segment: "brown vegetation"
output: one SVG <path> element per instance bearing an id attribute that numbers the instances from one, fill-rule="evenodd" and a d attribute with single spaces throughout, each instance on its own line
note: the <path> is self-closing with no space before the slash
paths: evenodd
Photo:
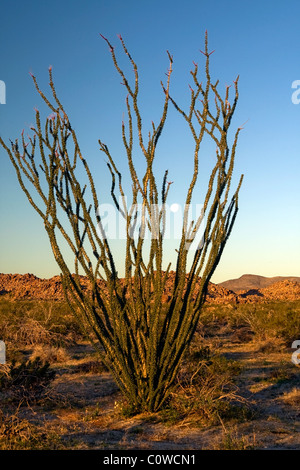
<path id="1" fill-rule="evenodd" d="M 169 400 L 161 411 L 135 414 L 127 403 L 94 349 L 85 339 L 64 301 L 12 300 L 7 293 L 0 298 L 0 337 L 7 344 L 7 364 L 0 367 L 0 449 L 136 449 L 167 450 L 224 449 L 230 450 L 261 449 L 300 449 L 299 430 L 299 369 L 291 360 L 291 344 L 298 336 L 300 329 L 300 302 L 269 301 L 241 304 L 235 302 L 226 304 L 206 303 L 193 341 L 183 360 L 176 382 L 176 386 Z"/>

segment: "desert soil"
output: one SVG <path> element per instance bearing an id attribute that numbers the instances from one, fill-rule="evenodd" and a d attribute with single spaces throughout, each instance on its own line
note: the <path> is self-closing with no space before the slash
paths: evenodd
<path id="1" fill-rule="evenodd" d="M 48 409 L 42 406 L 20 407 L 18 416 L 59 435 L 64 447 L 70 449 L 124 449 L 178 450 L 219 449 L 226 434 L 245 443 L 245 447 L 258 449 L 295 450 L 300 449 L 300 368 L 293 364 L 291 360 L 292 350 L 286 349 L 277 351 L 267 345 L 262 346 L 254 342 L 242 343 L 234 340 L 234 335 L 226 333 L 212 339 L 212 347 L 218 346 L 220 352 L 229 358 L 240 361 L 245 368 L 238 378 L 239 393 L 247 400 L 254 414 L 248 420 L 211 426 L 195 426 L 188 418 L 171 425 L 157 420 L 153 414 L 145 413 L 129 418 L 122 417 L 117 409 L 122 398 L 108 371 L 94 373 L 90 363 L 94 351 L 89 344 L 83 343 L 69 349 L 70 361 L 56 367 L 57 373 L 50 394 L 57 405 Z M 284 380 L 277 380 L 281 373 Z"/>

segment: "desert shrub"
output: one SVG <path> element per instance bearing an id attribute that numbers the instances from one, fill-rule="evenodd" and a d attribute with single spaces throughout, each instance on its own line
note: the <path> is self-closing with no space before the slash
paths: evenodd
<path id="1" fill-rule="evenodd" d="M 233 190 L 232 179 L 237 145 L 242 126 L 237 128 L 231 137 L 231 124 L 238 100 L 238 78 L 220 94 L 219 80 L 212 80 L 210 72 L 210 56 L 207 33 L 205 39 L 203 73 L 195 62 L 191 74 L 193 78 L 188 106 L 179 104 L 170 94 L 170 82 L 173 69 L 173 56 L 168 52 L 169 65 L 166 84 L 162 83 L 163 99 L 159 122 L 151 121 L 149 133 L 145 133 L 138 96 L 140 85 L 138 68 L 120 35 L 120 43 L 129 65 L 134 70 L 134 79 L 127 78 L 127 70 L 123 70 L 114 46 L 102 36 L 109 48 L 114 66 L 126 90 L 127 119 L 122 124 L 122 137 L 131 179 L 128 190 L 124 189 L 119 165 L 103 140 L 99 139 L 100 150 L 104 153 L 111 178 L 111 194 L 116 210 L 126 223 L 126 233 L 124 265 L 124 280 L 119 278 L 114 256 L 98 206 L 104 195 L 99 195 L 87 160 L 81 152 L 76 133 L 56 92 L 51 66 L 49 70 L 51 97 L 47 97 L 40 88 L 36 77 L 32 75 L 35 87 L 41 98 L 52 112 L 42 125 L 40 112 L 36 110 L 35 125 L 31 128 L 35 135 L 11 141 L 8 147 L 0 136 L 0 143 L 6 151 L 16 171 L 17 179 L 29 202 L 42 218 L 54 257 L 60 269 L 63 289 L 70 306 L 85 325 L 88 337 L 97 339 L 102 357 L 124 395 L 137 410 L 157 411 L 163 404 L 172 388 L 184 353 L 191 341 L 197 325 L 209 282 L 220 260 L 238 214 L 238 198 L 243 177 L 242 174 Z M 165 255 L 167 203 L 171 183 L 166 169 L 159 182 L 155 173 L 157 146 L 166 123 L 170 104 L 181 115 L 193 142 L 192 162 L 193 170 L 182 203 L 185 209 L 181 219 L 181 235 L 175 257 L 175 275 L 169 296 L 164 293 L 172 265 Z M 196 220 L 190 221 L 191 205 L 202 173 L 201 168 L 200 153 L 207 138 L 216 150 L 203 193 L 203 207 Z M 136 146 L 144 159 L 144 176 L 137 171 Z M 84 273 L 89 283 L 89 295 L 80 284 L 79 271 Z M 72 264 L 64 256 L 64 241 L 74 256 Z M 200 243 L 196 239 L 201 224 L 204 230 Z M 197 241 L 197 249 L 191 253 L 191 244 Z M 131 207 L 126 203 L 128 195 L 132 203 Z"/>
<path id="2" fill-rule="evenodd" d="M 65 348 L 56 346 L 48 345 L 43 345 L 38 344 L 34 348 L 29 359 L 34 360 L 39 357 L 41 360 L 50 364 L 56 363 L 60 363 L 68 361 L 71 358 Z"/>
<path id="3" fill-rule="evenodd" d="M 298 387 L 293 387 L 292 389 L 285 392 L 280 398 L 284 403 L 290 406 L 294 406 L 298 408 L 300 407 L 300 391 Z"/>
<path id="4" fill-rule="evenodd" d="M 251 436 L 247 436 L 239 435 L 236 429 L 231 430 L 224 430 L 222 439 L 221 440 L 217 447 L 214 448 L 214 450 L 255 450 L 256 446 L 256 442 L 255 435 Z"/>
<path id="5" fill-rule="evenodd" d="M 189 357 L 191 361 L 209 361 L 211 357 L 211 352 L 209 346 L 203 346 L 199 348 L 197 348 L 195 349 L 190 352 Z"/>
<path id="6" fill-rule="evenodd" d="M 14 361 L 8 366 L 2 368 L 2 373 L 0 370 L 0 391 L 4 392 L 4 396 L 11 401 L 21 403 L 36 403 L 45 395 L 48 388 L 55 375 L 55 371 L 50 369 L 50 366 L 48 362 L 42 362 L 40 358 L 38 357 L 33 360 L 24 361 L 17 365 Z"/>
<path id="7" fill-rule="evenodd" d="M 295 301 L 293 302 L 270 302 L 253 304 L 240 306 L 238 310 L 238 314 L 243 321 L 250 326 L 255 335 L 255 339 L 264 340 L 275 338 L 282 339 L 289 347 L 293 341 L 299 338 L 300 324 L 300 301 Z"/>
<path id="8" fill-rule="evenodd" d="M 118 401 L 115 401 L 114 408 L 114 412 L 116 416 L 119 416 L 123 418 L 130 418 L 138 413 L 135 406 L 128 400 L 125 398 L 122 399 Z M 156 420 L 156 418 L 153 419 Z"/>
<path id="9" fill-rule="evenodd" d="M 293 341 L 299 337 L 300 325 L 300 301 L 272 301 L 255 303 L 232 305 L 228 304 L 224 305 L 215 305 L 205 304 L 201 318 L 202 335 L 213 335 L 223 327 L 227 326 L 232 329 L 237 339 L 246 342 L 252 339 L 263 342 L 278 340 L 274 344 L 274 349 L 278 348 L 280 341 L 287 346 L 290 346 Z"/>
<path id="10" fill-rule="evenodd" d="M 201 317 L 201 324 L 207 327 L 208 326 L 215 323 L 218 324 L 227 324 L 233 327 L 240 326 L 242 322 L 240 315 L 237 314 L 239 306 L 232 304 L 213 304 L 205 303 L 203 309 Z"/>
<path id="11" fill-rule="evenodd" d="M 38 428 L 38 427 L 27 420 L 19 417 L 17 412 L 12 414 L 5 414 L 0 409 L 0 450 L 22 450 L 45 449 L 49 449 L 54 450 L 63 448 L 62 447 L 59 436 L 53 432 L 47 432 Z"/>
<path id="12" fill-rule="evenodd" d="M 37 344 L 49 344 L 51 341 L 51 334 L 49 330 L 42 324 L 38 321 L 32 318 L 27 318 L 25 322 L 21 324 L 15 334 L 15 337 L 18 344 L 27 345 L 31 346 Z"/>
<path id="13" fill-rule="evenodd" d="M 198 354 L 195 351 L 191 361 L 185 363 L 178 376 L 177 387 L 172 394 L 168 404 L 161 414 L 162 420 L 172 423 L 182 420 L 191 421 L 195 424 L 201 425 L 208 424 L 219 424 L 219 419 L 231 418 L 243 420 L 247 416 L 245 404 L 247 402 L 237 393 L 238 389 L 235 383 L 235 377 L 240 374 L 242 368 L 239 362 L 226 359 L 224 356 L 211 354 L 208 348 L 199 348 Z"/>
<path id="14" fill-rule="evenodd" d="M 203 311 L 197 330 L 201 334 L 203 338 L 207 337 L 216 338 L 219 336 L 230 336 L 233 342 L 249 342 L 254 334 L 248 324 L 244 320 L 239 313 L 239 305 L 231 304 L 223 304 L 212 305 L 208 303 L 204 305 Z"/>
<path id="15" fill-rule="evenodd" d="M 278 384 L 289 382 L 295 377 L 294 370 L 294 368 L 291 362 L 289 362 L 281 361 L 275 368 L 271 368 L 266 378 L 267 381 L 273 384 L 275 383 Z"/>
<path id="16" fill-rule="evenodd" d="M 16 351 L 29 346 L 40 344 L 56 346 L 64 346 L 79 340 L 83 338 L 81 328 L 75 317 L 64 302 L 21 301 L 15 301 L 0 299 L 0 338 L 10 347 L 7 347 L 7 354 L 14 354 Z M 13 355 L 13 357 L 8 356 L 8 359 L 18 359 Z"/>

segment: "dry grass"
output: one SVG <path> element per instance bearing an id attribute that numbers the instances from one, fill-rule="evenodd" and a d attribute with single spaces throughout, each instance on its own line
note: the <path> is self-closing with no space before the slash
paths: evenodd
<path id="1" fill-rule="evenodd" d="M 281 397 L 281 399 L 284 403 L 293 407 L 298 407 L 296 408 L 300 409 L 300 389 L 295 387 L 291 390 L 287 392 L 284 393 Z"/>
<path id="2" fill-rule="evenodd" d="M 32 361 L 39 357 L 42 361 L 52 363 L 50 364 L 65 363 L 70 361 L 71 357 L 65 348 L 51 345 L 37 344 L 33 348 L 30 358 Z"/>
<path id="3" fill-rule="evenodd" d="M 175 423 L 179 421 L 185 425 L 190 424 L 199 426 L 220 424 L 220 418 L 225 418 L 229 416 L 241 419 L 245 413 L 247 400 L 239 394 L 239 391 L 235 381 L 236 376 L 241 372 L 242 368 L 241 364 L 236 361 L 227 360 L 224 356 L 213 354 L 212 356 L 208 349 L 204 349 L 204 358 L 201 359 L 201 350 L 194 352 L 194 360 L 186 361 L 183 365 L 177 379 L 177 385 L 172 394 L 168 407 L 161 413 L 166 422 Z"/>
<path id="4" fill-rule="evenodd" d="M 295 331 L 290 317 L 291 305 L 280 305 L 279 310 L 282 317 L 269 315 L 264 333 L 255 329 L 262 324 L 264 312 L 274 310 L 266 308 L 251 310 L 251 321 L 255 327 L 251 327 L 244 315 L 248 313 L 249 306 L 241 308 L 210 306 L 205 310 L 195 338 L 183 361 L 176 386 L 169 400 L 160 412 L 134 415 L 122 397 L 108 372 L 93 349 L 85 340 L 64 306 L 27 302 L 3 303 L 0 299 L 0 332 L 4 332 L 8 355 L 8 364 L 0 367 L 0 374 L 9 378 L 11 365 L 15 359 L 15 368 L 24 362 L 39 360 L 43 363 L 48 362 L 56 375 L 39 394 L 29 388 L 32 400 L 17 383 L 15 387 L 0 387 L 0 398 L 2 405 L 0 416 L 0 449 L 185 449 L 244 450 L 260 448 L 287 448 L 300 449 L 299 429 L 300 385 L 299 369 L 291 363 L 291 351 L 286 345 L 287 338 Z"/>
<path id="5" fill-rule="evenodd" d="M 223 434 L 219 442 L 214 446 L 214 450 L 255 450 L 257 445 L 256 440 L 256 436 L 254 432 L 251 436 L 240 435 L 236 427 L 234 427 L 230 430 L 224 429 Z"/>
<path id="6" fill-rule="evenodd" d="M 0 409 L 0 450 L 40 450 L 44 449 L 53 450 L 57 450 L 62 448 L 59 435 L 53 430 L 48 429 L 44 426 L 38 426 L 23 418 L 20 418 L 18 414 L 19 410 L 18 409 L 14 412 L 9 414 L 5 414 Z"/>

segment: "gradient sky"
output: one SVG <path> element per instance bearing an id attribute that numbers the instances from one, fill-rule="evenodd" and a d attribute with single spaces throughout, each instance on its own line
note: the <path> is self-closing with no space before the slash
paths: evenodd
<path id="1" fill-rule="evenodd" d="M 141 98 L 145 129 L 150 128 L 152 119 L 157 122 L 163 101 L 160 79 L 164 81 L 168 65 L 167 49 L 173 55 L 174 63 L 171 91 L 178 102 L 187 108 L 189 104 L 190 71 L 194 61 L 203 65 L 203 57 L 199 50 L 204 48 L 204 33 L 208 30 L 209 48 L 215 51 L 211 58 L 212 75 L 224 86 L 240 76 L 239 85 L 240 98 L 233 125 L 237 127 L 246 122 L 240 136 L 236 159 L 235 175 L 245 174 L 239 202 L 240 209 L 232 234 L 213 279 L 216 283 L 248 273 L 268 276 L 287 275 L 300 276 L 300 105 L 292 104 L 292 82 L 300 79 L 299 29 L 300 0 L 275 1 L 271 0 L 184 1 L 102 0 L 26 1 L 1 2 L 0 55 L 0 79 L 6 83 L 6 104 L 0 104 L 0 135 L 6 141 L 20 137 L 23 128 L 28 133 L 35 116 L 34 107 L 43 110 L 41 100 L 34 88 L 29 72 L 35 73 L 44 91 L 48 86 L 48 66 L 52 65 L 57 90 L 79 139 L 82 150 L 95 173 L 99 191 L 107 197 L 110 187 L 104 156 L 99 151 L 98 138 L 107 143 L 121 169 L 126 168 L 120 137 L 121 122 L 125 111 L 125 92 L 113 66 L 107 46 L 98 33 L 105 35 L 121 51 L 117 33 L 122 35 L 139 68 L 141 79 Z M 18 185 L 14 171 L 6 153 L 0 148 L 0 273 L 33 273 L 40 277 L 49 277 L 58 273 L 41 220 L 31 207 Z M 161 176 L 166 168 L 173 182 L 169 203 L 179 202 L 191 174 L 193 156 L 190 137 L 185 131 L 185 122 L 171 112 L 169 125 L 158 152 L 157 173 Z M 202 155 L 204 170 L 210 157 L 208 151 Z"/>

